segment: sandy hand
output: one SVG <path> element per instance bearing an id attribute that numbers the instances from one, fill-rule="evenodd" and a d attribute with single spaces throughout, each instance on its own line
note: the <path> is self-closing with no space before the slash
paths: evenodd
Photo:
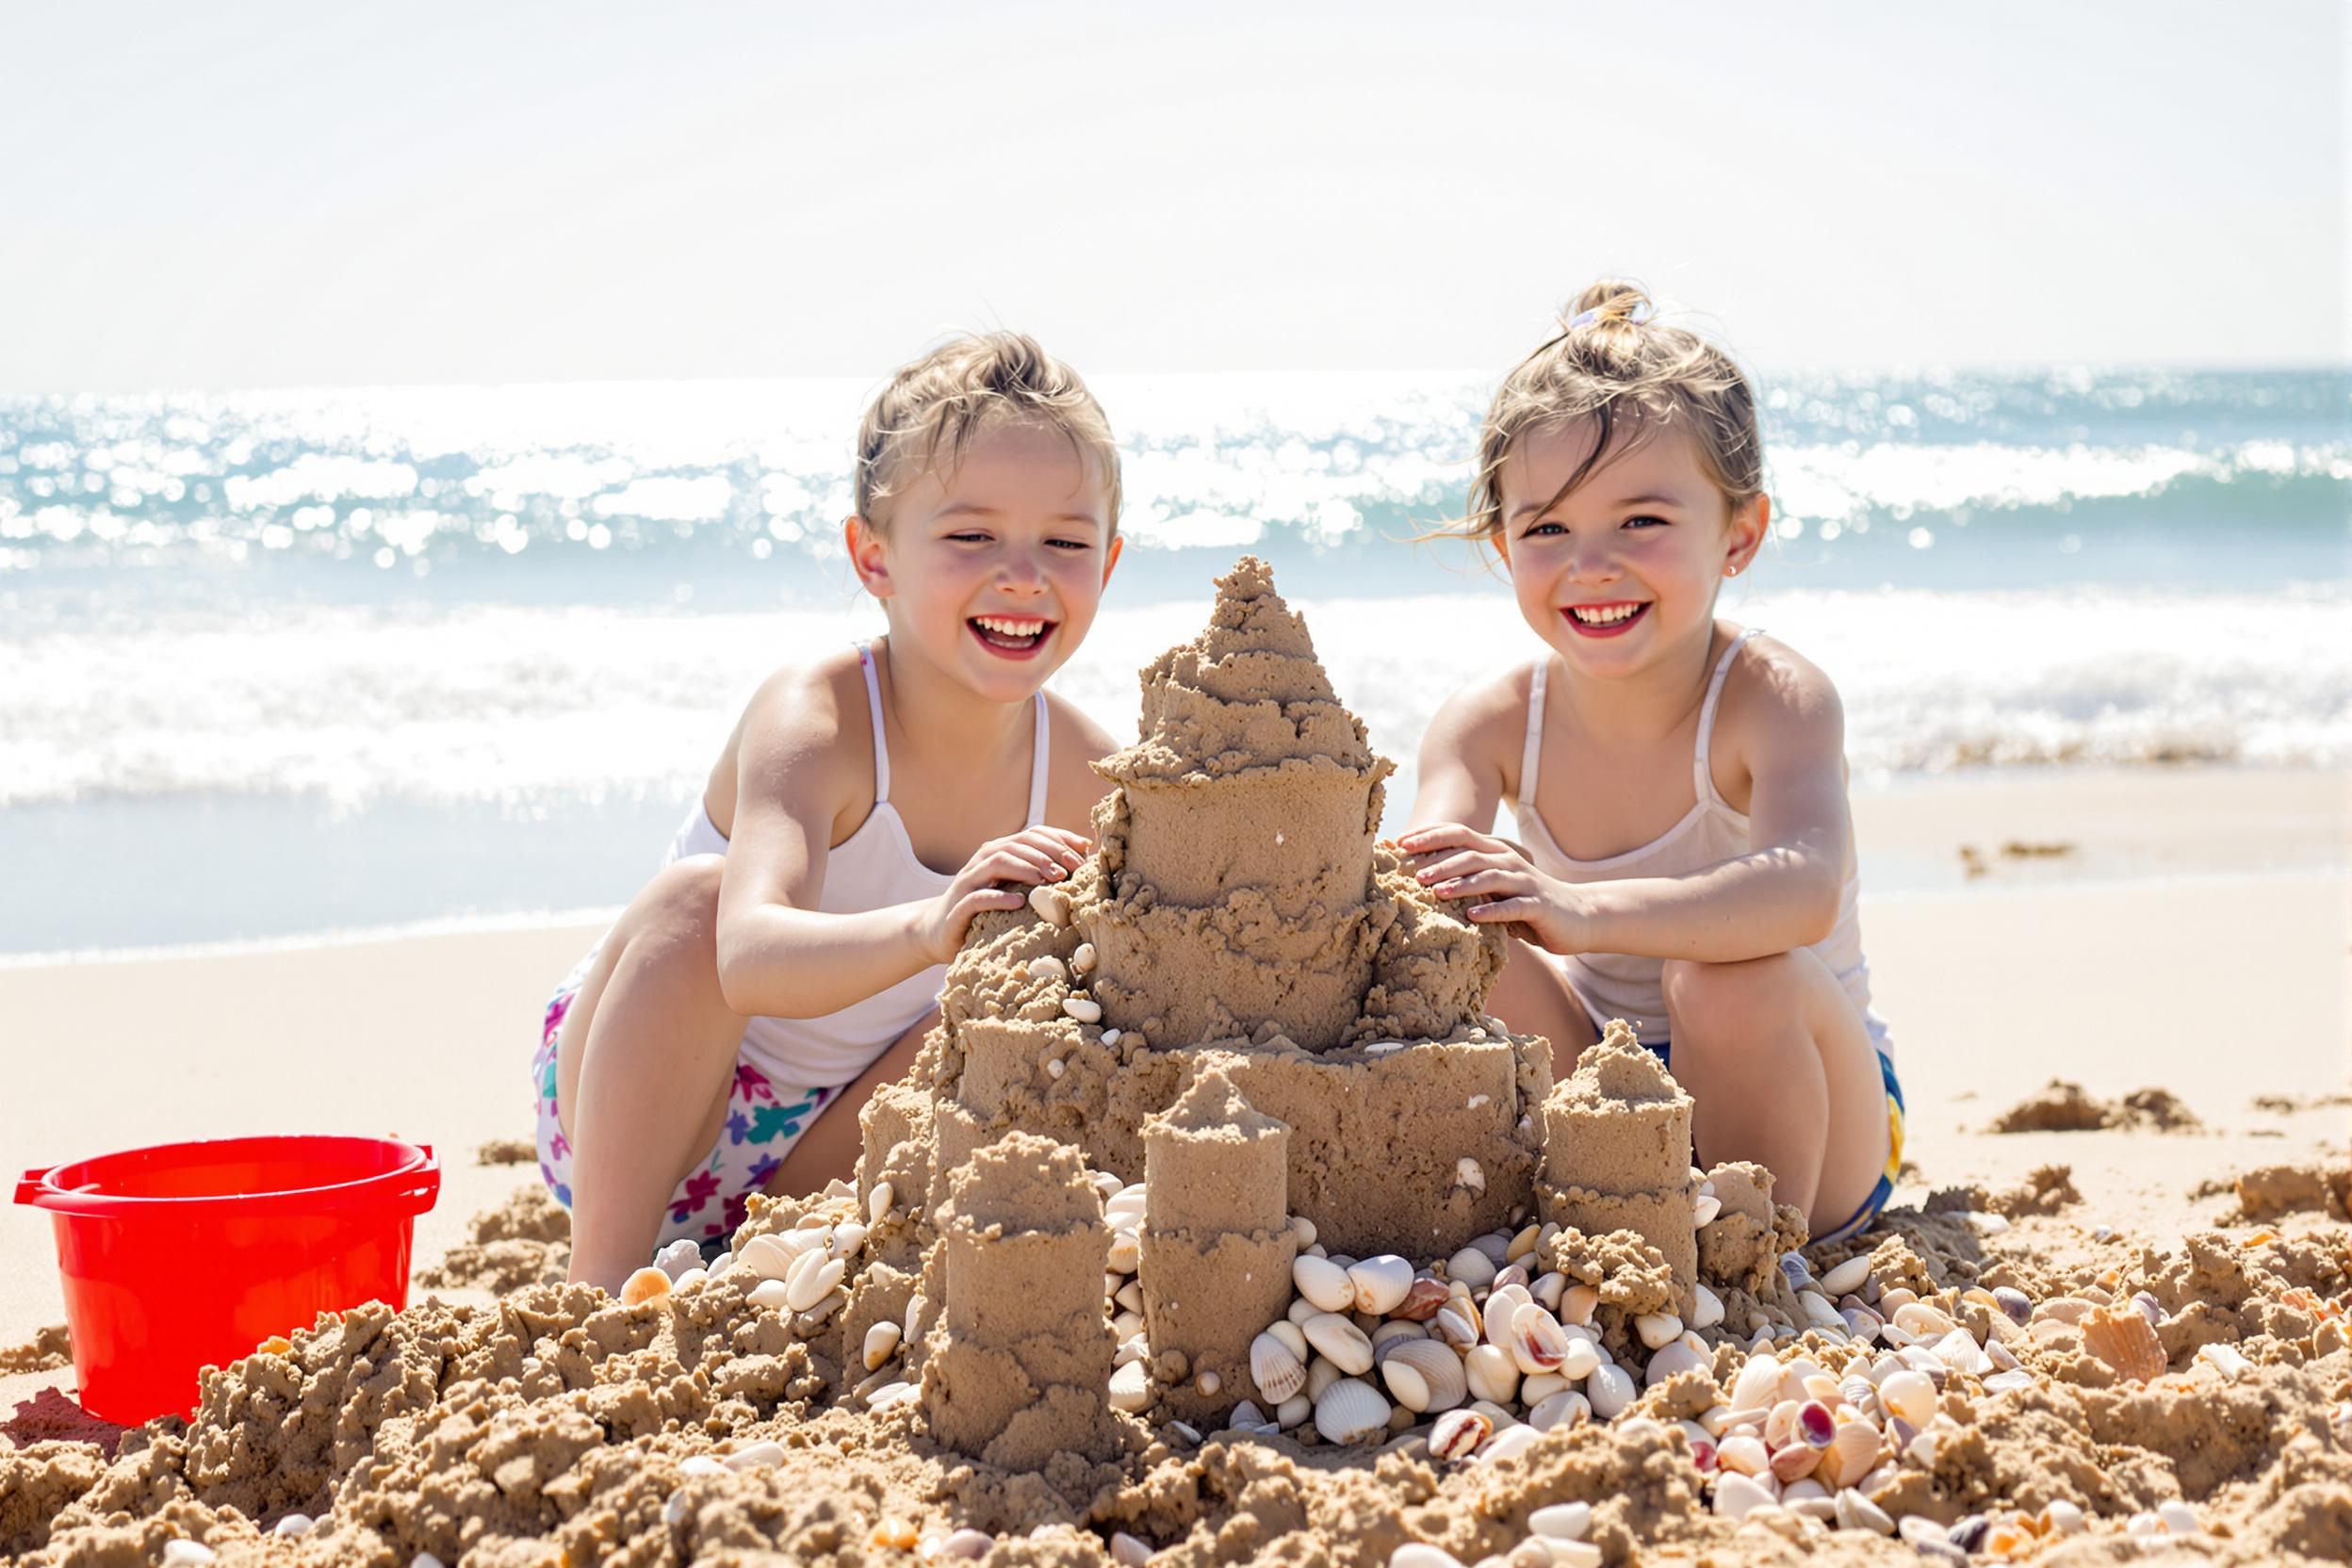
<path id="1" fill-rule="evenodd" d="M 1442 900 L 1473 901 L 1461 912 L 1474 923 L 1504 924 L 1510 934 L 1557 954 L 1581 953 L 1579 910 L 1575 890 L 1535 869 L 1522 846 L 1456 823 L 1431 825 L 1401 834 L 1396 843 L 1417 880 Z"/>
<path id="2" fill-rule="evenodd" d="M 983 844 L 943 892 L 926 906 L 919 929 L 923 949 L 933 962 L 948 962 L 961 946 L 972 919 L 983 910 L 1018 908 L 1025 900 L 1023 887 L 1059 880 L 1079 867 L 1093 845 L 1085 835 L 1039 825 Z"/>

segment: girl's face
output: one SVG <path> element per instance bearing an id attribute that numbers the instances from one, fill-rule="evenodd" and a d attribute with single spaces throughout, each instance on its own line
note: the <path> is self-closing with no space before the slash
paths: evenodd
<path id="1" fill-rule="evenodd" d="M 1010 423 L 985 431 L 970 442 L 954 470 L 919 473 L 889 503 L 886 528 L 853 516 L 844 529 L 852 559 L 866 588 L 886 604 L 893 647 L 917 653 L 982 700 L 1007 704 L 1027 699 L 1074 653 L 1090 626 L 1122 542 L 1112 533 L 1106 477 L 1057 430 Z"/>
<path id="2" fill-rule="evenodd" d="M 1638 674 L 1711 636 L 1715 597 L 1723 580 L 1751 560 L 1763 536 L 1770 505 L 1762 497 L 1734 511 L 1702 466 L 1691 435 L 1678 426 L 1618 436 L 1609 456 L 1573 493 L 1553 500 L 1593 447 L 1593 422 L 1580 419 L 1523 435 L 1503 462 L 1500 478 L 1503 529 L 1495 543 L 1507 561 L 1522 616 L 1576 673 L 1609 680 Z"/>

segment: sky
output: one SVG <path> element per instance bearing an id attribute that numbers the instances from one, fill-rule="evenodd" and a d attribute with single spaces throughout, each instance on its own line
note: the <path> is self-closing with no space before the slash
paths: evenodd
<path id="1" fill-rule="evenodd" d="M 1560 301 L 1599 274 L 1628 273 L 1762 368 L 2009 363 L 2344 364 L 2347 351 L 2347 12 L 2334 0 L 2227 8 L 2153 0 L 1920 7 L 1874 4 L 1186 5 L 16 5 L 0 11 L 0 57 L 16 62 L 1 104 L 0 392 L 878 375 L 955 327 L 1026 329 L 1088 373 L 1501 368 L 1535 344 Z"/>

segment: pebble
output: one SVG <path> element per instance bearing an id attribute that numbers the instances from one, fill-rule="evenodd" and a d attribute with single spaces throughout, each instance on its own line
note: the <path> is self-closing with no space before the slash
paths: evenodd
<path id="1" fill-rule="evenodd" d="M 216 1555 L 208 1546 L 192 1540 L 178 1538 L 165 1544 L 160 1561 L 164 1568 L 200 1568 L 216 1560 Z"/>
<path id="2" fill-rule="evenodd" d="M 1576 1501 L 1537 1508 L 1528 1517 L 1528 1527 L 1534 1534 L 1558 1541 L 1581 1541 L 1589 1530 L 1592 1511 L 1591 1503 Z"/>
<path id="3" fill-rule="evenodd" d="M 432 1553 L 420 1551 L 411 1559 L 409 1568 L 445 1568 L 443 1562 Z"/>
<path id="4" fill-rule="evenodd" d="M 1408 1543 L 1397 1547 L 1390 1556 L 1388 1568 L 1464 1568 L 1460 1560 L 1439 1547 L 1424 1543 Z"/>
<path id="5" fill-rule="evenodd" d="M 2201 1533 L 2201 1525 L 2193 1507 L 2185 1502 L 2175 1499 L 2160 1504 L 2156 1514 L 2172 1534 L 2184 1536 Z"/>
<path id="6" fill-rule="evenodd" d="M 939 1556 L 959 1560 L 974 1560 L 985 1556 L 993 1544 L 993 1538 L 985 1532 L 970 1527 L 962 1527 L 949 1534 L 940 1544 Z"/>
<path id="7" fill-rule="evenodd" d="M 273 1528 L 273 1533 L 281 1537 L 297 1538 L 307 1534 L 314 1528 L 315 1521 L 309 1515 L 297 1511 L 282 1516 Z"/>

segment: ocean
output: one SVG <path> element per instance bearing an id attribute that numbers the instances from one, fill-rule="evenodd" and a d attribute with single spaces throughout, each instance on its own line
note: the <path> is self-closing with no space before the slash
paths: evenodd
<path id="1" fill-rule="evenodd" d="M 882 627 L 841 559 L 848 444 L 868 384 L 806 381 L 0 398 L 0 957 L 314 939 L 377 928 L 500 923 L 618 906 L 651 870 L 750 690 L 776 665 Z M 1792 375 L 1761 382 L 1777 533 L 1755 570 L 1725 589 L 1721 612 L 1789 640 L 1840 684 L 1856 789 L 1894 789 L 1957 770 L 2209 762 L 2333 769 L 2352 760 L 2352 373 L 2070 368 Z M 1094 384 L 1124 440 L 1129 546 L 1094 635 L 1054 683 L 1118 734 L 1133 733 L 1138 665 L 1198 627 L 1213 577 L 1245 549 L 1270 559 L 1346 698 L 1400 763 L 1449 691 L 1537 648 L 1498 579 L 1458 544 L 1409 541 L 1461 508 L 1486 378 L 1405 375 L 1102 377 Z M 1390 788 L 1392 820 L 1411 802 L 1411 769 Z"/>

